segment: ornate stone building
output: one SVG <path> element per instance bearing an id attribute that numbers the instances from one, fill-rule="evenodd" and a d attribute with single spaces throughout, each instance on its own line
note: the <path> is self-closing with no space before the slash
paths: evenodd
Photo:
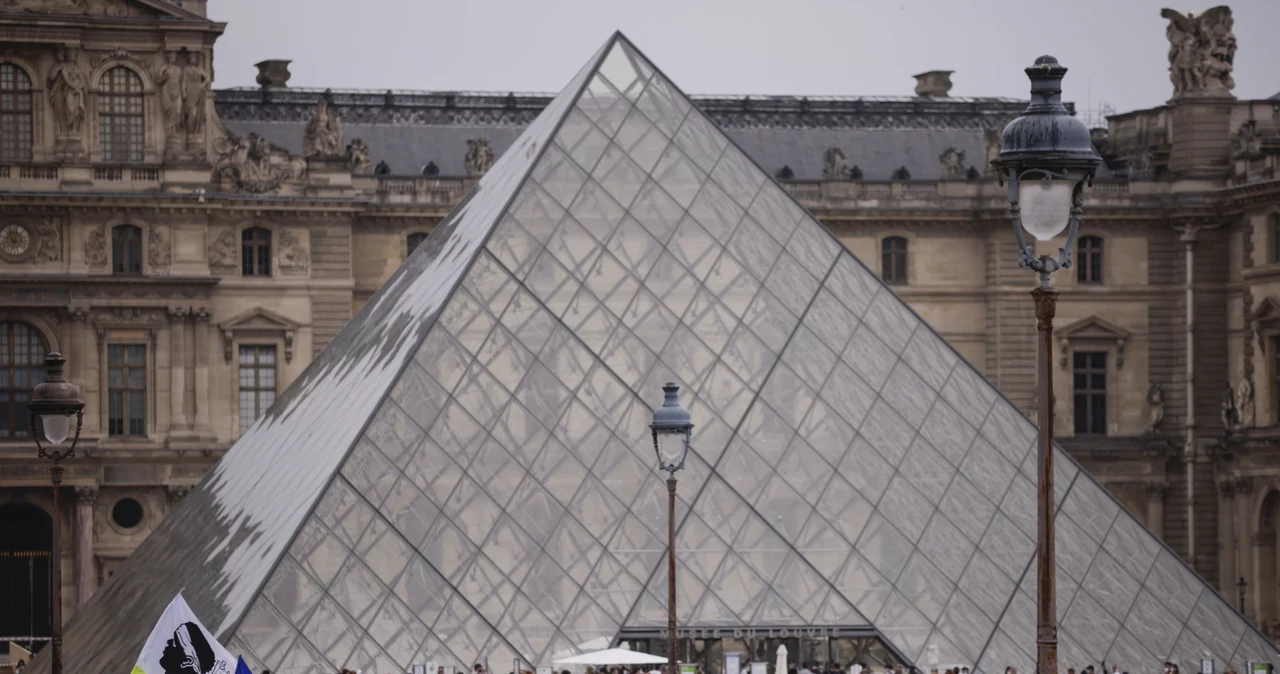
<path id="1" fill-rule="evenodd" d="M 210 90 L 212 49 L 225 25 L 207 19 L 203 0 L 0 0 L 0 554 L 0 587 L 31 587 L 5 580 L 48 574 L 49 478 L 28 437 L 24 398 L 41 375 L 44 352 L 60 350 L 87 403 L 79 456 L 67 464 L 63 526 L 64 615 L 69 616 L 342 327 L 550 99 L 539 95 L 289 89 L 287 61 L 263 61 L 256 89 Z M 1074 270 L 1058 275 L 1057 433 L 1065 447 L 1211 582 L 1268 630 L 1279 620 L 1280 366 L 1280 100 L 1236 100 L 1230 73 L 1235 47 L 1229 10 L 1193 16 L 1167 12 L 1173 97 L 1158 107 L 1115 115 L 1093 133 L 1107 164 L 1089 192 Z M 947 70 L 920 74 L 914 96 L 892 98 L 694 97 L 757 163 L 774 175 L 1017 405 L 1032 411 L 1035 373 L 1030 273 L 1018 267 L 1004 190 L 988 169 L 1003 124 L 1023 110 L 1022 100 L 950 98 Z M 639 116 L 613 119 L 605 109 L 599 124 L 654 170 L 699 171 L 678 149 L 692 142 Z M 48 606 L 25 590 L 1 590 L 0 636 L 46 635 Z M 594 168 L 602 180 L 637 169 L 607 156 Z M 636 102 L 640 111 L 669 104 L 655 96 Z"/>

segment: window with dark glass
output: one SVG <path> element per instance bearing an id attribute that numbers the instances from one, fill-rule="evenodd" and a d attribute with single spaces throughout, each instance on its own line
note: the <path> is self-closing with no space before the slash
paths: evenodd
<path id="1" fill-rule="evenodd" d="M 115 436 L 144 436 L 146 417 L 146 348 L 142 345 L 121 345 L 108 345 L 108 416 L 109 434 Z"/>
<path id="2" fill-rule="evenodd" d="M 1276 418 L 1280 422 L 1280 336 L 1271 337 L 1273 358 L 1272 376 L 1276 384 L 1273 400 L 1275 400 Z"/>
<path id="3" fill-rule="evenodd" d="M 30 161 L 32 157 L 32 106 L 31 81 L 25 71 L 13 63 L 0 63 L 0 161 Z"/>
<path id="4" fill-rule="evenodd" d="M 276 396 L 276 346 L 242 345 L 239 349 L 239 424 L 242 434 L 271 406 Z"/>
<path id="5" fill-rule="evenodd" d="M 1076 435 L 1106 435 L 1107 352 L 1078 352 L 1073 352 L 1074 420 Z"/>
<path id="6" fill-rule="evenodd" d="M 406 257 L 412 254 L 421 243 L 426 240 L 428 235 L 425 233 L 416 232 L 408 235 L 406 241 Z"/>
<path id="7" fill-rule="evenodd" d="M 1271 241 L 1271 262 L 1280 262 L 1280 213 L 1271 213 L 1268 217 L 1269 228 L 1269 233 Z"/>
<path id="8" fill-rule="evenodd" d="M 1103 278 L 1102 274 L 1103 242 L 1101 238 L 1096 236 L 1087 236 L 1079 238 L 1076 264 L 1077 268 L 1077 283 L 1101 283 Z"/>
<path id="9" fill-rule="evenodd" d="M 885 282 L 891 284 L 907 284 L 907 266 L 908 242 L 904 237 L 892 236 L 882 240 L 882 277 Z"/>
<path id="10" fill-rule="evenodd" d="M 112 271 L 116 274 L 139 274 L 142 270 L 142 243 L 141 228 L 131 225 L 119 225 L 112 228 Z"/>
<path id="11" fill-rule="evenodd" d="M 254 227 L 243 230 L 242 235 L 242 267 L 244 276 L 271 276 L 271 232 L 264 228 Z"/>
<path id="12" fill-rule="evenodd" d="M 143 161 L 144 147 L 144 128 L 143 89 L 141 79 L 131 70 L 121 65 L 107 71 L 101 78 L 100 85 L 98 112 L 99 135 L 102 161 L 118 163 L 139 163 Z"/>
<path id="13" fill-rule="evenodd" d="M 30 437 L 30 428 L 27 408 L 33 387 L 43 381 L 44 372 L 43 361 L 48 349 L 41 335 L 28 324 L 10 321 L 0 322 L 0 440 L 24 439 Z"/>

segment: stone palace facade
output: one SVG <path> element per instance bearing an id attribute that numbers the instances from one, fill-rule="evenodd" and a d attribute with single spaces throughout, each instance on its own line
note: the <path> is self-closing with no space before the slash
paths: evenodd
<path id="1" fill-rule="evenodd" d="M 213 47 L 225 26 L 206 17 L 205 0 L 0 0 L 0 577 L 47 578 L 50 516 L 63 526 L 64 616 L 70 615 L 310 362 L 550 100 L 543 95 L 289 89 L 287 61 L 263 61 L 256 89 L 211 90 Z M 1280 100 L 1236 100 L 1230 10 L 1186 16 L 1167 10 L 1172 97 L 1165 105 L 1110 116 L 1093 134 L 1106 164 L 1087 197 L 1075 269 L 1058 275 L 1056 430 L 1062 444 L 1130 509 L 1271 635 L 1280 621 L 1280 179 Z M 1004 124 L 1022 111 L 1024 100 L 949 97 L 949 71 L 920 74 L 914 97 L 694 97 L 697 104 L 1018 406 L 1034 409 L 1033 275 L 1018 267 L 1004 189 L 988 169 Z M 24 406 L 47 351 L 61 351 L 87 403 L 78 457 L 66 464 L 64 512 L 52 513 L 47 470 L 29 438 Z M 0 597 L 0 637 L 47 635 L 47 601 L 25 589 Z M 617 121 L 618 141 L 663 150 L 665 130 Z"/>

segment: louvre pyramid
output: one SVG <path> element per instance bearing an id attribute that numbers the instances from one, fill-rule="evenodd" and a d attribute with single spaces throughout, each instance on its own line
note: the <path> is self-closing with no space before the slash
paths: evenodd
<path id="1" fill-rule="evenodd" d="M 620 34 L 610 39 L 465 200 L 69 626 L 64 657 L 70 671 L 128 671 L 152 621 L 178 589 L 232 651 L 273 672 L 404 671 L 412 663 L 524 662 L 537 666 L 628 629 L 665 625 L 665 487 L 655 465 L 646 427 L 664 381 L 677 381 L 697 424 L 694 451 L 679 482 L 678 583 L 681 626 L 840 626 L 873 629 L 898 656 L 916 662 L 936 646 L 940 662 L 1034 671 L 1034 427 L 815 220 L 747 158 Z M 1276 660 L 1275 648 L 1061 451 L 1057 456 L 1058 578 L 1062 669 L 1105 661 L 1136 673 L 1171 657 L 1188 667 L 1208 651 L 1221 663 Z"/>

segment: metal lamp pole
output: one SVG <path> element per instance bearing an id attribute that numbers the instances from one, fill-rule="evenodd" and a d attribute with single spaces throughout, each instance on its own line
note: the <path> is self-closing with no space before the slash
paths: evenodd
<path id="1" fill-rule="evenodd" d="M 673 382 L 663 385 L 664 399 L 663 405 L 654 409 L 652 422 L 650 426 L 660 469 L 668 472 L 667 484 L 669 501 L 668 554 L 668 661 L 668 674 L 678 674 L 677 618 L 675 536 L 677 471 L 683 468 L 690 447 L 692 427 L 690 412 L 678 403 L 679 386 Z"/>
<path id="2" fill-rule="evenodd" d="M 65 379 L 63 372 L 64 358 L 54 351 L 45 358 L 46 372 L 44 381 L 34 388 L 28 410 L 31 434 L 36 443 L 39 457 L 52 460 L 50 472 L 53 489 L 53 516 L 51 562 L 52 590 L 51 623 L 51 670 L 53 674 L 61 674 L 62 617 L 61 613 L 62 589 L 60 527 L 61 522 L 60 493 L 63 470 L 59 461 L 73 457 L 82 427 L 84 402 L 79 398 L 77 387 Z M 54 449 L 70 436 L 70 422 L 73 415 L 76 421 L 71 443 L 65 450 Z M 41 441 L 41 435 L 50 446 L 46 448 Z"/>
<path id="3" fill-rule="evenodd" d="M 1026 71 L 1031 83 L 1031 101 L 1023 116 L 1014 120 L 1003 131 L 1001 152 L 992 163 L 1008 183 L 1011 220 L 1019 248 L 1019 265 L 1039 273 L 1039 286 L 1032 291 L 1037 322 L 1037 393 L 1039 430 L 1037 444 L 1038 483 L 1037 580 L 1037 674 L 1057 674 L 1056 559 L 1054 532 L 1052 333 L 1058 292 L 1051 287 L 1051 273 L 1072 264 L 1071 256 L 1083 208 L 1083 187 L 1089 182 L 1102 159 L 1094 152 L 1086 125 L 1068 113 L 1061 101 L 1061 82 L 1067 71 L 1053 56 L 1042 56 Z M 1036 254 L 1023 235 L 1024 229 L 1039 241 L 1048 242 L 1067 230 L 1066 242 L 1055 257 Z"/>

